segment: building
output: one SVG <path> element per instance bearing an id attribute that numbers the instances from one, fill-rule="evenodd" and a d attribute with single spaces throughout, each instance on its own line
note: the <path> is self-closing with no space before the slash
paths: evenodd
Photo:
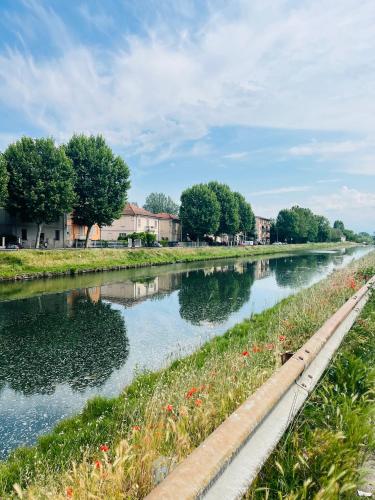
<path id="1" fill-rule="evenodd" d="M 158 240 L 167 240 L 172 242 L 181 241 L 182 237 L 181 232 L 181 226 L 179 218 L 175 215 L 166 213 L 160 213 L 156 214 L 159 220 L 159 235 Z"/>
<path id="2" fill-rule="evenodd" d="M 256 232 L 256 234 L 257 242 L 261 244 L 269 244 L 270 242 L 270 235 L 271 219 L 268 219 L 263 217 L 255 216 Z"/>
<path id="3" fill-rule="evenodd" d="M 181 226 L 178 217 L 165 213 L 155 214 L 150 212 L 145 209 L 134 204 L 128 203 L 125 207 L 120 218 L 116 220 L 109 226 L 103 226 L 101 229 L 101 240 L 114 241 L 120 237 L 125 238 L 128 234 L 135 233 L 148 232 L 155 235 L 156 240 L 166 239 L 173 242 L 180 241 L 181 237 Z"/>

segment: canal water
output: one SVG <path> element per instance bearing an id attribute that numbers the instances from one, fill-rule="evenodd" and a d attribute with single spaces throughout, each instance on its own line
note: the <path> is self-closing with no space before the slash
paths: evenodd
<path id="1" fill-rule="evenodd" d="M 116 396 L 131 380 L 137 370 L 161 368 L 173 358 L 190 352 L 210 337 L 221 334 L 242 319 L 273 305 L 282 298 L 323 278 L 334 269 L 368 253 L 371 249 L 363 246 L 336 251 L 310 252 L 249 259 L 229 259 L 114 272 L 0 285 L 0 458 L 5 458 L 14 447 L 35 442 L 37 436 L 48 431 L 61 419 L 80 411 L 88 399 L 96 395 Z"/>

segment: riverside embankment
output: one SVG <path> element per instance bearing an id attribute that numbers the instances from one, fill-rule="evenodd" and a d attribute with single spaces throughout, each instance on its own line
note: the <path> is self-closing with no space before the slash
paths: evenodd
<path id="1" fill-rule="evenodd" d="M 306 251 L 310 249 L 328 249 L 349 247 L 350 243 L 314 243 L 308 244 L 241 247 L 164 248 L 156 249 L 91 249 L 35 250 L 0 251 L 0 281 L 7 280 L 21 280 L 52 277 L 62 275 L 72 275 L 89 272 L 97 272 L 159 265 L 186 262 L 233 257 L 241 257 L 261 255 L 269 255 L 294 251 Z"/>
<path id="2" fill-rule="evenodd" d="M 58 425 L 52 434 L 41 438 L 35 448 L 17 450 L 0 468 L 0 484 L 4 492 L 12 490 L 13 483 L 19 483 L 23 489 L 29 484 L 29 489 L 23 493 L 25 498 L 65 498 L 68 492 L 78 498 L 91 494 L 100 498 L 141 498 L 151 489 L 158 471 L 174 467 L 206 437 L 243 401 L 268 378 L 280 362 L 280 353 L 286 350 L 296 350 L 366 279 L 366 269 L 375 265 L 375 255 L 371 254 L 336 272 L 323 281 L 284 300 L 275 306 L 230 329 L 227 333 L 208 342 L 192 355 L 173 362 L 166 370 L 140 375 L 117 399 L 93 399 L 81 414 Z M 79 462 L 72 470 L 72 461 Z"/>

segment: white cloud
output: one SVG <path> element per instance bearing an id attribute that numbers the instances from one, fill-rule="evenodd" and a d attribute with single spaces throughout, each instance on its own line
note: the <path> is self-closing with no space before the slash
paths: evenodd
<path id="1" fill-rule="evenodd" d="M 375 205 L 375 193 L 363 192 L 343 185 L 342 188 L 337 192 L 322 196 L 315 196 L 310 199 L 315 207 L 324 207 L 324 210 L 329 211 L 341 211 L 350 210 L 361 211 L 362 214 L 364 210 L 370 212 L 374 215 Z"/>
<path id="2" fill-rule="evenodd" d="M 234 152 L 236 153 L 232 153 L 224 155 L 223 158 L 226 159 L 236 160 L 240 160 L 248 156 L 248 152 Z"/>
<path id="3" fill-rule="evenodd" d="M 24 113 L 32 123 L 58 139 L 64 139 L 75 131 L 102 133 L 114 144 L 121 144 L 146 157 L 165 151 L 170 157 L 184 141 L 202 139 L 211 127 L 234 125 L 320 129 L 338 129 L 367 133 L 375 129 L 375 76 L 373 63 L 375 8 L 374 0 L 362 0 L 360 9 L 356 0 L 329 1 L 321 0 L 289 4 L 284 0 L 239 0 L 216 12 L 212 11 L 205 25 L 176 33 L 154 24 L 147 37 L 128 36 L 116 47 L 104 50 L 72 42 L 68 29 L 52 11 L 35 2 L 31 2 L 38 29 L 46 29 L 60 52 L 53 58 L 38 58 L 28 53 L 9 49 L 0 53 L 0 101 Z M 326 146 L 325 155 L 334 149 L 356 148 L 355 142 Z M 311 145 L 303 145 L 292 154 L 310 154 Z M 94 23 L 91 11 L 83 10 L 88 15 Z"/>
<path id="4" fill-rule="evenodd" d="M 290 186 L 288 187 L 282 187 L 273 189 L 257 191 L 250 193 L 250 196 L 261 196 L 266 195 L 283 194 L 288 193 L 305 192 L 311 190 L 310 186 Z"/>
<path id="5" fill-rule="evenodd" d="M 340 142 L 312 142 L 308 144 L 291 147 L 288 151 L 291 156 L 312 156 L 317 155 L 322 156 L 339 155 L 356 152 L 363 149 L 367 146 L 367 142 L 361 141 L 356 142 L 354 141 L 344 141 Z"/>

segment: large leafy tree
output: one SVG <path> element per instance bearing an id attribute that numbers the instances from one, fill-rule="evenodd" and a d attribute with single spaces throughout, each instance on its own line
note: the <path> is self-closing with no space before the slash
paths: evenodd
<path id="1" fill-rule="evenodd" d="M 220 205 L 213 191 L 203 184 L 199 184 L 187 189 L 182 193 L 181 197 L 180 216 L 183 232 L 188 235 L 191 239 L 195 240 L 203 237 L 207 234 L 215 234 L 218 230 L 220 219 Z"/>
<path id="2" fill-rule="evenodd" d="M 331 230 L 329 222 L 327 218 L 323 216 L 314 216 L 316 217 L 317 227 L 318 227 L 317 234 L 317 241 L 320 242 L 325 242 L 330 240 L 331 232 Z"/>
<path id="3" fill-rule="evenodd" d="M 161 213 L 163 212 L 171 214 L 178 215 L 179 210 L 179 206 L 175 203 L 171 197 L 166 195 L 163 193 L 157 193 L 153 192 L 148 195 L 145 202 L 144 207 L 147 210 L 153 213 Z"/>
<path id="4" fill-rule="evenodd" d="M 222 234 L 234 235 L 238 232 L 240 220 L 237 200 L 236 199 L 233 193 L 227 185 L 219 183 L 217 181 L 213 181 L 208 184 L 209 189 L 215 194 L 220 205 L 220 217 L 219 226 L 216 232 L 217 235 Z"/>
<path id="5" fill-rule="evenodd" d="M 0 154 L 0 208 L 5 202 L 7 197 L 8 187 L 8 176 L 5 159 L 1 153 Z"/>
<path id="6" fill-rule="evenodd" d="M 24 137 L 7 148 L 4 155 L 9 175 L 7 210 L 25 222 L 35 222 L 38 229 L 35 244 L 35 248 L 39 247 L 40 236 L 43 225 L 57 221 L 61 215 L 71 210 L 75 199 L 74 188 L 74 173 L 71 162 L 66 155 L 63 147 L 57 147 L 51 138 L 32 139 L 28 137 Z"/>
<path id="7" fill-rule="evenodd" d="M 122 158 L 114 155 L 102 136 L 96 136 L 74 135 L 65 147 L 67 155 L 72 161 L 76 177 L 76 191 L 77 197 L 73 213 L 73 218 L 76 223 L 87 227 L 85 247 L 87 247 L 90 231 L 94 224 L 100 226 L 111 225 L 114 220 L 120 217 L 127 199 L 127 191 L 130 186 L 128 167 Z"/>
<path id="8" fill-rule="evenodd" d="M 278 239 L 281 241 L 296 241 L 298 222 L 297 214 L 290 209 L 282 209 L 279 213 L 276 220 L 276 230 L 278 234 Z"/>
<path id="9" fill-rule="evenodd" d="M 333 228 L 336 229 L 337 229 L 343 233 L 345 229 L 344 223 L 340 220 L 336 220 L 335 222 L 334 220 Z"/>
<path id="10" fill-rule="evenodd" d="M 235 191 L 233 194 L 236 200 L 238 209 L 239 219 L 239 223 L 238 230 L 242 232 L 245 235 L 254 236 L 255 232 L 255 216 L 252 209 L 251 205 L 246 200 L 243 195 Z"/>

